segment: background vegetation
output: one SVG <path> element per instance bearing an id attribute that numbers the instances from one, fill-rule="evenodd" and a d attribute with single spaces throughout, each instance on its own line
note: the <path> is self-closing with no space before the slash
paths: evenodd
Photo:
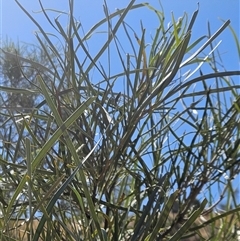
<path id="1" fill-rule="evenodd" d="M 240 208 L 233 182 L 240 170 L 239 159 L 239 142 L 240 109 L 239 84 L 234 76 L 240 75 L 240 70 L 226 70 L 214 40 L 230 26 L 230 21 L 224 22 L 217 31 L 211 34 L 210 26 L 208 33 L 196 40 L 191 37 L 198 11 L 194 12 L 191 19 L 186 14 L 176 21 L 173 14 L 171 24 L 166 25 L 163 8 L 155 9 L 147 4 L 135 4 L 133 0 L 124 8 L 110 14 L 105 3 L 104 8 L 106 17 L 84 34 L 80 34 L 82 26 L 73 16 L 74 2 L 69 0 L 69 13 L 61 13 L 68 16 L 68 28 L 64 28 L 58 18 L 51 20 L 41 4 L 43 13 L 56 32 L 48 35 L 37 21 L 16 1 L 19 6 L 36 25 L 40 31 L 36 35 L 40 46 L 26 45 L 19 46 L 9 41 L 2 47 L 1 68 L 4 79 L 1 88 L 1 114 L 0 118 L 1 151 L 0 155 L 1 175 L 1 209 L 3 216 L 1 224 L 1 240 L 14 240 L 8 236 L 14 236 L 10 230 L 20 219 L 24 221 L 24 231 L 14 239 L 45 240 L 172 240 L 237 240 L 235 225 L 239 225 Z M 143 7 L 149 9 L 149 14 L 156 14 L 160 24 L 150 43 L 146 43 L 146 30 L 142 22 L 140 35 L 124 19 L 132 10 Z M 106 40 L 96 54 L 90 53 L 91 46 L 98 38 L 97 32 L 105 28 Z M 215 207 L 227 196 L 224 213 L 217 213 Z M 232 30 L 237 52 L 240 58 L 239 41 Z M 214 190 L 218 190 L 219 196 L 214 197 Z M 123 40 L 127 42 L 126 46 L 122 44 Z"/>

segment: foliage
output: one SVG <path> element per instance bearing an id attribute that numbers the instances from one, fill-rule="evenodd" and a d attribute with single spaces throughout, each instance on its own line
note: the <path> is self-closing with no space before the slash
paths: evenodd
<path id="1" fill-rule="evenodd" d="M 40 47 L 29 52 L 11 43 L 2 49 L 2 69 L 6 82 L 1 87 L 1 125 L 0 130 L 2 141 L 0 162 L 1 166 L 1 181 L 8 206 L 2 209 L 4 219 L 1 225 L 5 230 L 10 218 L 28 218 L 30 240 L 61 240 L 65 237 L 70 240 L 177 240 L 195 235 L 197 241 L 203 235 L 199 230 L 204 226 L 204 222 L 194 227 L 192 225 L 205 212 L 211 212 L 227 194 L 233 208 L 221 215 L 226 216 L 234 211 L 234 225 L 238 220 L 239 210 L 232 181 L 239 173 L 239 119 L 240 107 L 239 86 L 235 82 L 234 76 L 240 75 L 238 70 L 226 71 L 219 62 L 221 57 L 213 41 L 231 24 L 228 19 L 215 33 L 192 41 L 191 37 L 198 11 L 197 9 L 188 23 L 186 14 L 177 21 L 172 15 L 172 23 L 166 27 L 164 11 L 155 9 L 148 4 L 135 4 L 132 0 L 127 7 L 110 14 L 105 3 L 104 7 L 106 18 L 100 21 L 85 34 L 80 35 L 81 25 L 73 16 L 74 2 L 69 0 L 69 13 L 61 13 L 69 18 L 67 30 L 62 27 L 58 17 L 53 22 L 48 16 L 48 11 L 41 5 L 43 13 L 55 30 L 55 34 L 47 34 L 38 22 L 16 1 L 19 6 L 36 25 L 40 31 L 36 34 Z M 125 19 L 132 9 L 148 8 L 151 14 L 156 14 L 159 20 L 159 27 L 153 36 L 151 44 L 146 44 L 146 31 L 142 23 L 142 33 L 136 33 Z M 98 29 L 106 28 L 107 39 L 95 54 L 91 54 L 91 46 L 99 37 Z M 210 235 L 218 240 L 232 240 L 232 230 L 214 230 Z M 35 230 L 31 228 L 34 223 L 34 217 L 40 214 L 41 218 Z M 220 190 L 218 200 L 214 199 L 212 192 L 217 186 Z M 51 36 L 57 36 L 59 44 L 54 43 Z M 212 223 L 219 217 L 214 217 L 205 222 Z M 172 219 L 173 207 L 177 207 L 175 215 Z M 198 206 L 193 206 L 197 199 L 201 200 Z M 61 235 L 61 230 L 65 231 L 67 236 Z M 207 74 L 205 66 L 212 71 Z M 55 223 L 62 227 L 57 230 Z M 113 63 L 119 67 L 114 69 Z"/>

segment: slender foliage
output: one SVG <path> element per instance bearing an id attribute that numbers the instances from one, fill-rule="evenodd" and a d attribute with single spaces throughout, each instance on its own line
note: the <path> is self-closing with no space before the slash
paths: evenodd
<path id="1" fill-rule="evenodd" d="M 42 13 L 55 32 L 48 34 L 27 10 L 16 0 L 16 3 L 39 29 L 36 35 L 40 47 L 34 47 L 34 55 L 10 42 L 3 47 L 1 56 L 2 72 L 6 81 L 1 85 L 1 123 L 0 127 L 1 143 L 0 165 L 2 190 L 0 199 L 3 216 L 1 224 L 1 236 L 3 240 L 12 240 L 13 234 L 9 225 L 17 225 L 19 219 L 24 220 L 24 233 L 15 234 L 15 238 L 19 240 L 69 240 L 172 240 L 233 240 L 235 233 L 230 229 L 224 228 L 225 224 L 239 225 L 239 207 L 233 183 L 240 170 L 239 163 L 240 100 L 239 93 L 240 86 L 235 79 L 240 75 L 240 70 L 226 70 L 214 41 L 229 27 L 237 44 L 237 37 L 228 20 L 222 23 L 218 30 L 212 33 L 208 24 L 208 35 L 193 39 L 194 26 L 198 13 L 198 8 L 188 22 L 186 13 L 177 22 L 173 14 L 171 24 L 166 24 L 163 10 L 156 9 L 148 4 L 135 4 L 133 0 L 123 9 L 110 13 L 105 0 L 104 9 L 105 18 L 97 23 L 86 34 L 80 34 L 83 26 L 74 18 L 74 0 L 69 0 L 69 13 L 61 12 L 69 18 L 67 30 L 60 23 L 61 16 L 51 20 L 49 12 L 58 14 L 58 10 L 46 10 L 39 0 Z M 150 43 L 143 21 L 141 27 L 142 32 L 136 32 L 127 21 L 125 17 L 140 8 L 148 9 L 149 13 L 157 16 L 159 24 Z M 92 46 L 99 38 L 99 29 L 106 29 L 106 36 L 96 53 L 91 52 Z M 215 208 L 226 197 L 229 208 L 218 214 Z M 219 190 L 217 198 L 213 195 L 215 189 Z"/>

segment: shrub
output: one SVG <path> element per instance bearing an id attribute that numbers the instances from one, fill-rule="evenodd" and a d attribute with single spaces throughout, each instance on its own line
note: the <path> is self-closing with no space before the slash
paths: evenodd
<path id="1" fill-rule="evenodd" d="M 80 34 L 81 25 L 73 16 L 74 2 L 69 0 L 68 27 L 65 31 L 58 18 L 53 21 L 48 17 L 48 11 L 41 6 L 44 14 L 51 25 L 55 28 L 59 44 L 53 43 L 52 34 L 47 34 L 38 22 L 16 1 L 19 6 L 36 25 L 40 29 L 36 36 L 41 46 L 31 58 L 27 51 L 22 52 L 13 45 L 9 48 L 3 48 L 2 66 L 5 79 L 11 79 L 12 85 L 1 86 L 2 123 L 1 128 L 2 144 L 1 165 L 3 193 L 8 193 L 9 197 L 2 196 L 2 201 L 7 202 L 8 206 L 2 209 L 4 216 L 1 225 L 7 232 L 10 219 L 29 218 L 29 225 L 25 225 L 30 240 L 37 241 L 40 237 L 45 240 L 177 240 L 195 235 L 195 240 L 206 238 L 228 240 L 233 239 L 232 229 L 225 229 L 227 221 L 216 217 L 214 209 L 219 202 L 212 198 L 212 189 L 218 185 L 222 190 L 219 196 L 220 201 L 226 195 L 233 200 L 233 207 L 221 216 L 233 218 L 235 224 L 239 217 L 239 209 L 231 181 L 239 172 L 239 112 L 240 108 L 239 87 L 233 77 L 240 74 L 238 70 L 227 71 L 218 64 L 221 58 L 216 59 L 214 41 L 230 24 L 229 19 L 212 35 L 192 40 L 191 37 L 198 11 L 197 9 L 188 23 L 187 14 L 177 21 L 172 16 L 172 23 L 166 28 L 163 11 L 156 10 L 148 4 L 135 4 L 132 0 L 127 7 L 110 14 L 104 5 L 106 17 L 95 25 L 84 36 Z M 159 20 L 159 26 L 149 45 L 146 44 L 146 31 L 142 24 L 142 34 L 137 33 L 124 19 L 131 9 L 149 8 L 151 14 L 156 14 Z M 97 30 L 107 26 L 107 39 L 95 55 L 91 53 L 89 45 L 98 40 Z M 212 217 L 206 216 L 207 221 L 200 221 L 205 212 L 212 213 Z M 220 229 L 210 228 L 217 218 Z M 113 63 L 111 57 L 112 48 L 116 50 Z M 207 66 L 211 71 L 207 74 L 202 66 Z M 113 73 L 113 65 L 118 66 L 117 73 Z M 40 214 L 41 218 L 39 222 L 34 217 Z M 194 206 L 198 198 L 200 205 Z M 127 41 L 127 45 L 123 44 L 122 38 Z M 16 98 L 19 103 L 14 105 Z M 121 36 L 117 34 L 121 29 Z"/>

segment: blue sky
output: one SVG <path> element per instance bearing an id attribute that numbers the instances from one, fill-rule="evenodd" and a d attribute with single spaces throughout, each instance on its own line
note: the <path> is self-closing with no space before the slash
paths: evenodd
<path id="1" fill-rule="evenodd" d="M 192 35 L 192 39 L 195 39 L 207 33 L 207 23 L 209 20 L 212 33 L 218 29 L 222 24 L 221 18 L 224 20 L 231 19 L 231 24 L 239 37 L 239 19 L 240 7 L 239 0 L 202 0 L 198 1 L 194 0 L 163 0 L 161 3 L 165 12 L 166 22 L 171 21 L 171 13 L 173 12 L 176 19 L 182 16 L 186 12 L 190 18 L 192 14 L 197 8 L 197 2 L 199 2 L 199 14 Z M 29 19 L 26 15 L 19 7 L 14 0 L 0 0 L 0 40 L 6 40 L 7 36 L 10 40 L 28 43 L 38 43 L 34 34 L 37 28 Z M 103 5 L 103 1 L 97 0 L 85 1 L 75 0 L 75 16 L 82 24 L 86 33 L 97 21 L 104 18 Z M 132 24 L 137 34 L 141 36 L 140 19 L 142 19 L 144 27 L 150 31 L 146 34 L 152 34 L 158 26 L 158 22 L 154 14 L 149 14 L 149 10 L 145 8 L 134 10 L 127 17 L 128 22 Z M 216 40 L 222 40 L 221 46 L 221 52 L 226 62 L 226 67 L 235 68 L 239 68 L 239 60 L 236 52 L 234 40 L 229 33 L 229 29 L 222 33 L 220 37 Z M 32 14 L 47 32 L 53 32 L 53 28 L 46 21 L 42 13 L 37 13 L 40 9 L 38 0 L 20 0 L 19 2 Z M 45 8 L 61 10 L 62 11 L 68 11 L 68 1 L 56 1 L 42 0 L 42 3 Z M 128 0 L 114 1 L 107 0 L 106 1 L 111 13 L 117 8 L 124 8 L 129 2 Z M 148 2 L 153 6 L 159 9 L 159 0 L 149 0 Z M 60 14 L 54 13 L 52 15 L 53 19 Z M 146 1 L 136 1 L 136 3 L 144 2 Z"/>
<path id="2" fill-rule="evenodd" d="M 173 12 L 176 20 L 186 12 L 190 19 L 192 14 L 197 8 L 197 2 L 199 2 L 199 14 L 196 21 L 192 35 L 192 39 L 196 39 L 201 36 L 207 33 L 207 23 L 209 20 L 212 34 L 224 23 L 221 20 L 231 19 L 231 24 L 239 37 L 239 15 L 240 11 L 239 0 L 166 0 L 161 1 L 167 22 L 171 21 L 171 13 Z M 37 28 L 19 7 L 14 0 L 0 0 L 0 39 L 4 41 L 6 37 L 12 40 L 27 43 L 38 43 L 34 34 Z M 86 33 L 98 20 L 104 19 L 103 5 L 103 1 L 97 0 L 86 1 L 82 0 L 75 0 L 75 16 L 82 24 Z M 228 70 L 235 70 L 239 69 L 239 57 L 236 51 L 234 40 L 228 28 L 216 39 L 216 43 L 222 40 L 220 47 L 220 51 L 225 65 Z M 137 10 L 133 10 L 127 17 L 127 22 L 133 26 L 137 34 L 141 35 L 140 19 L 148 31 L 147 34 L 150 36 L 158 26 L 157 18 L 153 14 L 149 15 L 149 9 L 142 8 Z M 40 9 L 38 0 L 18 0 L 32 15 L 41 25 L 46 32 L 54 32 L 52 27 L 48 24 L 42 13 L 37 13 Z M 42 4 L 46 8 L 64 11 L 68 11 L 68 1 L 59 0 L 55 1 L 51 0 L 42 0 Z M 124 8 L 129 2 L 129 0 L 106 0 L 111 14 L 117 8 Z M 149 3 L 160 10 L 158 0 L 148 0 Z M 58 16 L 57 12 L 49 15 L 53 17 Z M 146 1 L 136 1 L 136 4 L 142 2 Z M 236 184 L 240 184 L 239 177 Z M 93 47 L 92 52 L 96 51 Z M 97 42 L 95 48 L 98 48 Z"/>
<path id="3" fill-rule="evenodd" d="M 240 8 L 238 0 L 202 0 L 198 1 L 194 0 L 165 0 L 161 2 L 163 6 L 166 18 L 170 19 L 172 11 L 177 18 L 181 16 L 185 12 L 189 13 L 189 18 L 193 12 L 197 7 L 197 1 L 200 5 L 200 9 L 195 28 L 198 35 L 206 33 L 207 27 L 207 21 L 210 21 L 213 31 L 218 29 L 222 22 L 218 19 L 220 18 L 224 20 L 230 19 L 232 26 L 239 35 L 239 13 Z M 33 24 L 17 5 L 14 0 L 0 0 L 0 32 L 2 40 L 7 36 L 13 40 L 19 39 L 20 41 L 31 42 L 36 41 L 33 32 L 38 29 Z M 104 17 L 103 8 L 103 1 L 99 0 L 83 1 L 79 0 L 75 1 L 76 9 L 75 14 L 76 18 L 81 21 L 85 29 L 86 30 L 93 26 L 96 22 Z M 139 22 L 140 18 L 144 20 L 143 25 L 150 29 L 154 30 L 156 22 L 157 23 L 156 19 L 149 17 L 148 10 L 142 9 L 133 12 L 130 17 L 131 22 L 135 22 L 139 26 Z M 56 1 L 42 0 L 44 7 L 66 11 L 68 11 L 68 1 Z M 31 12 L 36 12 L 40 10 L 38 0 L 20 0 L 19 2 L 28 10 Z M 125 7 L 129 2 L 128 0 L 112 1 L 107 0 L 108 7 L 112 13 L 115 9 Z M 47 31 L 52 31 L 52 28 L 48 26 L 42 14 L 34 14 L 32 15 L 38 19 Z M 228 38 L 228 32 L 220 36 L 224 41 L 223 45 L 229 46 L 233 44 L 233 40 Z M 149 3 L 155 7 L 159 8 L 159 4 L 158 0 L 150 0 Z M 144 2 L 146 1 L 136 1 L 136 3 Z"/>
<path id="4" fill-rule="evenodd" d="M 199 2 L 199 13 L 194 26 L 191 39 L 195 40 L 201 36 L 207 34 L 207 23 L 210 22 L 212 34 L 224 23 L 220 20 L 231 20 L 231 24 L 239 37 L 239 13 L 240 11 L 239 0 L 202 0 L 198 1 L 194 0 L 163 0 L 161 3 L 163 7 L 166 19 L 166 23 L 171 21 L 171 15 L 173 11 L 176 20 L 187 12 L 189 21 L 194 11 L 197 9 L 197 2 Z M 35 34 L 37 27 L 32 23 L 26 15 L 19 7 L 14 0 L 0 0 L 0 40 L 5 41 L 7 37 L 10 40 L 26 43 L 38 43 Z M 75 16 L 77 20 L 81 22 L 85 32 L 86 32 L 96 23 L 104 17 L 103 6 L 103 0 L 97 0 L 85 1 L 75 0 Z M 140 20 L 142 20 L 143 26 L 147 29 L 146 36 L 151 36 L 155 31 L 159 23 L 155 15 L 146 8 L 140 8 L 131 12 L 126 18 L 127 22 L 131 24 L 140 38 L 142 33 L 140 25 Z M 225 67 L 230 70 L 239 69 L 239 57 L 236 51 L 234 40 L 228 28 L 215 40 L 215 43 L 222 41 L 220 45 L 220 52 L 223 59 Z M 24 6 L 41 25 L 46 32 L 55 33 L 54 30 L 46 20 L 42 13 L 39 13 L 40 9 L 38 0 L 20 0 L 19 2 Z M 47 9 L 54 9 L 68 12 L 68 1 L 56 1 L 42 0 L 43 6 Z M 129 0 L 114 1 L 106 0 L 110 12 L 113 13 L 116 8 L 120 9 L 128 5 Z M 101 39 L 105 42 L 103 35 L 98 35 L 96 41 L 91 46 L 92 53 L 97 53 L 101 44 Z M 150 0 L 149 4 L 160 10 L 159 0 Z M 58 19 L 64 23 L 68 23 L 66 17 L 62 16 Z M 61 14 L 48 12 L 53 19 Z M 137 0 L 135 3 L 146 2 Z M 67 24 L 62 25 L 67 27 Z"/>

